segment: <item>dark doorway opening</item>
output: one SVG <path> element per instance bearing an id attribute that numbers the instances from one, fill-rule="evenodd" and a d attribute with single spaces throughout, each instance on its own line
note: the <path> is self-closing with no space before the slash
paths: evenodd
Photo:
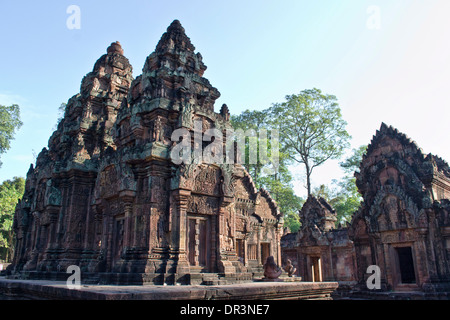
<path id="1" fill-rule="evenodd" d="M 270 244 L 268 243 L 261 243 L 261 264 L 263 265 L 265 264 L 267 259 L 270 255 Z"/>
<path id="2" fill-rule="evenodd" d="M 236 239 L 236 242 L 237 254 L 240 259 L 242 259 L 242 263 L 244 260 L 244 240 L 240 239 Z"/>
<path id="3" fill-rule="evenodd" d="M 196 220 L 194 219 L 189 219 L 188 226 L 188 259 L 191 266 L 195 266 L 196 264 Z"/>
<path id="4" fill-rule="evenodd" d="M 416 283 L 416 279 L 411 247 L 398 247 L 396 249 L 398 257 L 401 280 L 401 283 L 407 284 Z"/>

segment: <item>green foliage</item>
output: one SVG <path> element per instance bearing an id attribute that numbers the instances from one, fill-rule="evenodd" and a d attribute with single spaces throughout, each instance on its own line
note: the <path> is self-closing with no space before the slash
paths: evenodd
<path id="1" fill-rule="evenodd" d="M 288 157 L 280 152 L 278 161 L 279 165 L 276 169 L 275 173 L 271 172 L 268 174 L 266 169 L 272 164 L 261 162 L 258 156 L 256 164 L 249 164 L 247 160 L 243 165 L 252 177 L 257 188 L 263 188 L 269 191 L 272 197 L 277 203 L 281 213 L 284 215 L 285 224 L 292 232 L 296 232 L 299 228 L 300 224 L 298 218 L 298 212 L 301 208 L 303 201 L 300 197 L 296 196 L 293 190 L 292 181 L 293 179 L 288 168 Z M 231 122 L 235 130 L 240 129 L 245 131 L 253 129 L 257 132 L 262 128 L 271 130 L 271 122 L 268 120 L 270 115 L 269 110 L 257 111 L 246 110 L 239 115 L 232 115 Z M 249 158 L 249 141 L 247 142 L 245 153 L 246 160 Z M 268 149 L 268 156 L 271 157 L 272 147 L 269 140 L 267 143 Z M 259 151 L 259 145 L 266 142 L 255 138 L 257 141 L 256 145 Z"/>
<path id="2" fill-rule="evenodd" d="M 293 95 L 287 96 L 285 102 L 274 104 L 270 110 L 273 126 L 279 130 L 280 144 L 281 152 L 287 155 L 289 159 L 297 163 L 305 165 L 305 169 L 308 195 L 311 195 L 311 175 L 314 169 L 330 159 L 336 159 L 340 157 L 348 146 L 350 137 L 345 128 L 347 123 L 342 119 L 341 111 L 335 96 L 322 94 L 321 90 L 317 89 L 303 90 L 299 95 Z"/>
<path id="3" fill-rule="evenodd" d="M 260 143 L 264 143 L 267 141 L 260 141 L 257 136 L 259 128 L 269 128 L 267 112 L 263 111 L 254 111 L 246 110 L 239 115 L 231 115 L 231 123 L 235 131 L 236 130 L 241 129 L 245 132 L 254 131 L 255 137 L 246 137 L 245 154 L 243 157 L 243 165 L 248 172 L 250 173 L 256 184 L 257 188 L 261 187 L 259 179 L 263 173 L 264 164 L 258 156 L 255 163 L 251 163 L 250 158 L 250 152 L 257 152 L 260 147 Z M 251 149 L 251 145 L 257 149 L 255 150 Z M 254 140 L 255 143 L 250 143 L 250 140 Z M 271 145 L 268 143 L 269 149 Z"/>
<path id="4" fill-rule="evenodd" d="M 301 224 L 299 220 L 299 216 L 298 213 L 294 213 L 290 212 L 284 217 L 284 227 L 286 227 L 289 229 L 290 233 L 297 233 L 299 230 L 301 226 Z"/>
<path id="5" fill-rule="evenodd" d="M 298 211 L 303 207 L 304 200 L 295 194 L 291 182 L 292 178 L 285 165 L 280 167 L 280 171 L 282 171 L 275 175 L 264 176 L 259 180 L 263 188 L 269 191 L 273 199 L 276 201 L 281 213 L 284 215 L 285 227 L 289 228 L 291 232 L 297 232 L 300 226 Z"/>
<path id="6" fill-rule="evenodd" d="M 360 164 L 368 146 L 366 145 L 362 145 L 357 149 L 353 149 L 353 154 L 348 158 L 344 161 L 340 163 L 341 168 L 343 168 L 347 175 L 351 174 L 353 177 L 353 175 L 355 171 L 359 171 Z"/>
<path id="7" fill-rule="evenodd" d="M 15 132 L 24 124 L 20 120 L 20 109 L 18 105 L 15 104 L 10 106 L 6 106 L 0 105 L 0 154 L 4 153 L 10 149 L 10 142 L 14 137 Z M 0 164 L 1 167 L 1 161 Z"/>
<path id="8" fill-rule="evenodd" d="M 231 117 L 232 124 L 235 129 L 247 130 L 252 129 L 256 131 L 261 128 L 272 130 L 278 130 L 280 146 L 279 167 L 275 174 L 269 175 L 264 173 L 265 164 L 260 162 L 244 165 L 253 178 L 257 187 L 264 187 L 278 203 L 280 210 L 284 215 L 285 225 L 290 228 L 292 232 L 296 232 L 300 226 L 298 215 L 304 201 L 294 194 L 292 186 L 292 177 L 287 166 L 294 163 L 304 164 L 305 168 L 308 195 L 313 193 L 324 198 L 337 210 L 338 222 L 348 221 L 359 206 L 361 198 L 357 190 L 353 173 L 360 163 L 364 148 L 355 150 L 353 155 L 340 164 L 347 174 L 342 180 L 334 182 L 334 186 L 330 188 L 323 186 L 313 191 L 311 189 L 311 176 L 314 169 L 330 159 L 336 159 L 340 158 L 349 145 L 350 136 L 345 129 L 347 124 L 342 118 L 341 111 L 335 96 L 323 94 L 319 89 L 303 90 L 300 94 L 287 96 L 285 102 L 275 104 L 267 110 L 257 111 L 246 110 L 240 115 Z M 246 148 L 246 160 L 251 150 Z"/>
<path id="9" fill-rule="evenodd" d="M 17 204 L 19 199 L 23 197 L 25 186 L 25 179 L 20 177 L 14 177 L 13 180 L 5 180 L 0 186 L 0 248 L 4 255 L 5 261 L 12 257 L 13 247 L 13 222 L 16 204 Z"/>
<path id="10" fill-rule="evenodd" d="M 319 196 L 323 198 L 336 210 L 337 216 L 337 224 L 351 221 L 352 216 L 358 209 L 362 200 L 363 200 L 356 186 L 356 180 L 353 173 L 358 170 L 362 158 L 366 150 L 367 146 L 362 146 L 357 149 L 353 149 L 353 154 L 344 161 L 340 163 L 346 174 L 340 181 L 333 180 L 334 187 L 330 188 L 326 186 L 322 185 L 314 190 L 312 193 L 317 197 Z"/>

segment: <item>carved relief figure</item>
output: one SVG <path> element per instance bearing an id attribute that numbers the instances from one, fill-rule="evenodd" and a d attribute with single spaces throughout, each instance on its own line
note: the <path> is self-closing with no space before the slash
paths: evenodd
<path id="1" fill-rule="evenodd" d="M 183 127 L 190 128 L 192 127 L 193 109 L 193 102 L 192 100 L 188 100 L 183 106 L 181 117 L 181 126 Z"/>
<path id="2" fill-rule="evenodd" d="M 156 142 L 160 142 L 164 140 L 164 136 L 163 129 L 161 122 L 161 118 L 159 117 L 157 117 L 157 118 L 154 122 L 153 137 L 153 141 Z"/>

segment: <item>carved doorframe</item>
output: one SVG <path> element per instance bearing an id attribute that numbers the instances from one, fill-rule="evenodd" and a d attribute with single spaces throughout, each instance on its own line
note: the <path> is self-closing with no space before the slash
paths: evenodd
<path id="1" fill-rule="evenodd" d="M 198 268 L 200 272 L 211 272 L 214 265 L 214 261 L 212 261 L 212 255 L 213 245 L 212 232 L 213 217 L 211 216 L 192 213 L 188 213 L 186 221 L 186 244 L 187 258 L 191 267 Z"/>

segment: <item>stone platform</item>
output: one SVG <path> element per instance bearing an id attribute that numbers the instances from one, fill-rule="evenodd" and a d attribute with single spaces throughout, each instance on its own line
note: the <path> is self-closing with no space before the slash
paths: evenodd
<path id="1" fill-rule="evenodd" d="M 302 300 L 319 299 L 330 300 L 332 292 L 338 288 L 338 282 L 254 282 L 230 285 L 204 286 L 199 285 L 179 286 L 158 286 L 154 285 L 132 286 L 82 285 L 79 289 L 70 289 L 66 286 L 66 282 L 58 281 L 34 280 L 13 280 L 0 277 L 0 295 L 7 296 L 12 299 L 17 298 L 57 300 Z"/>

